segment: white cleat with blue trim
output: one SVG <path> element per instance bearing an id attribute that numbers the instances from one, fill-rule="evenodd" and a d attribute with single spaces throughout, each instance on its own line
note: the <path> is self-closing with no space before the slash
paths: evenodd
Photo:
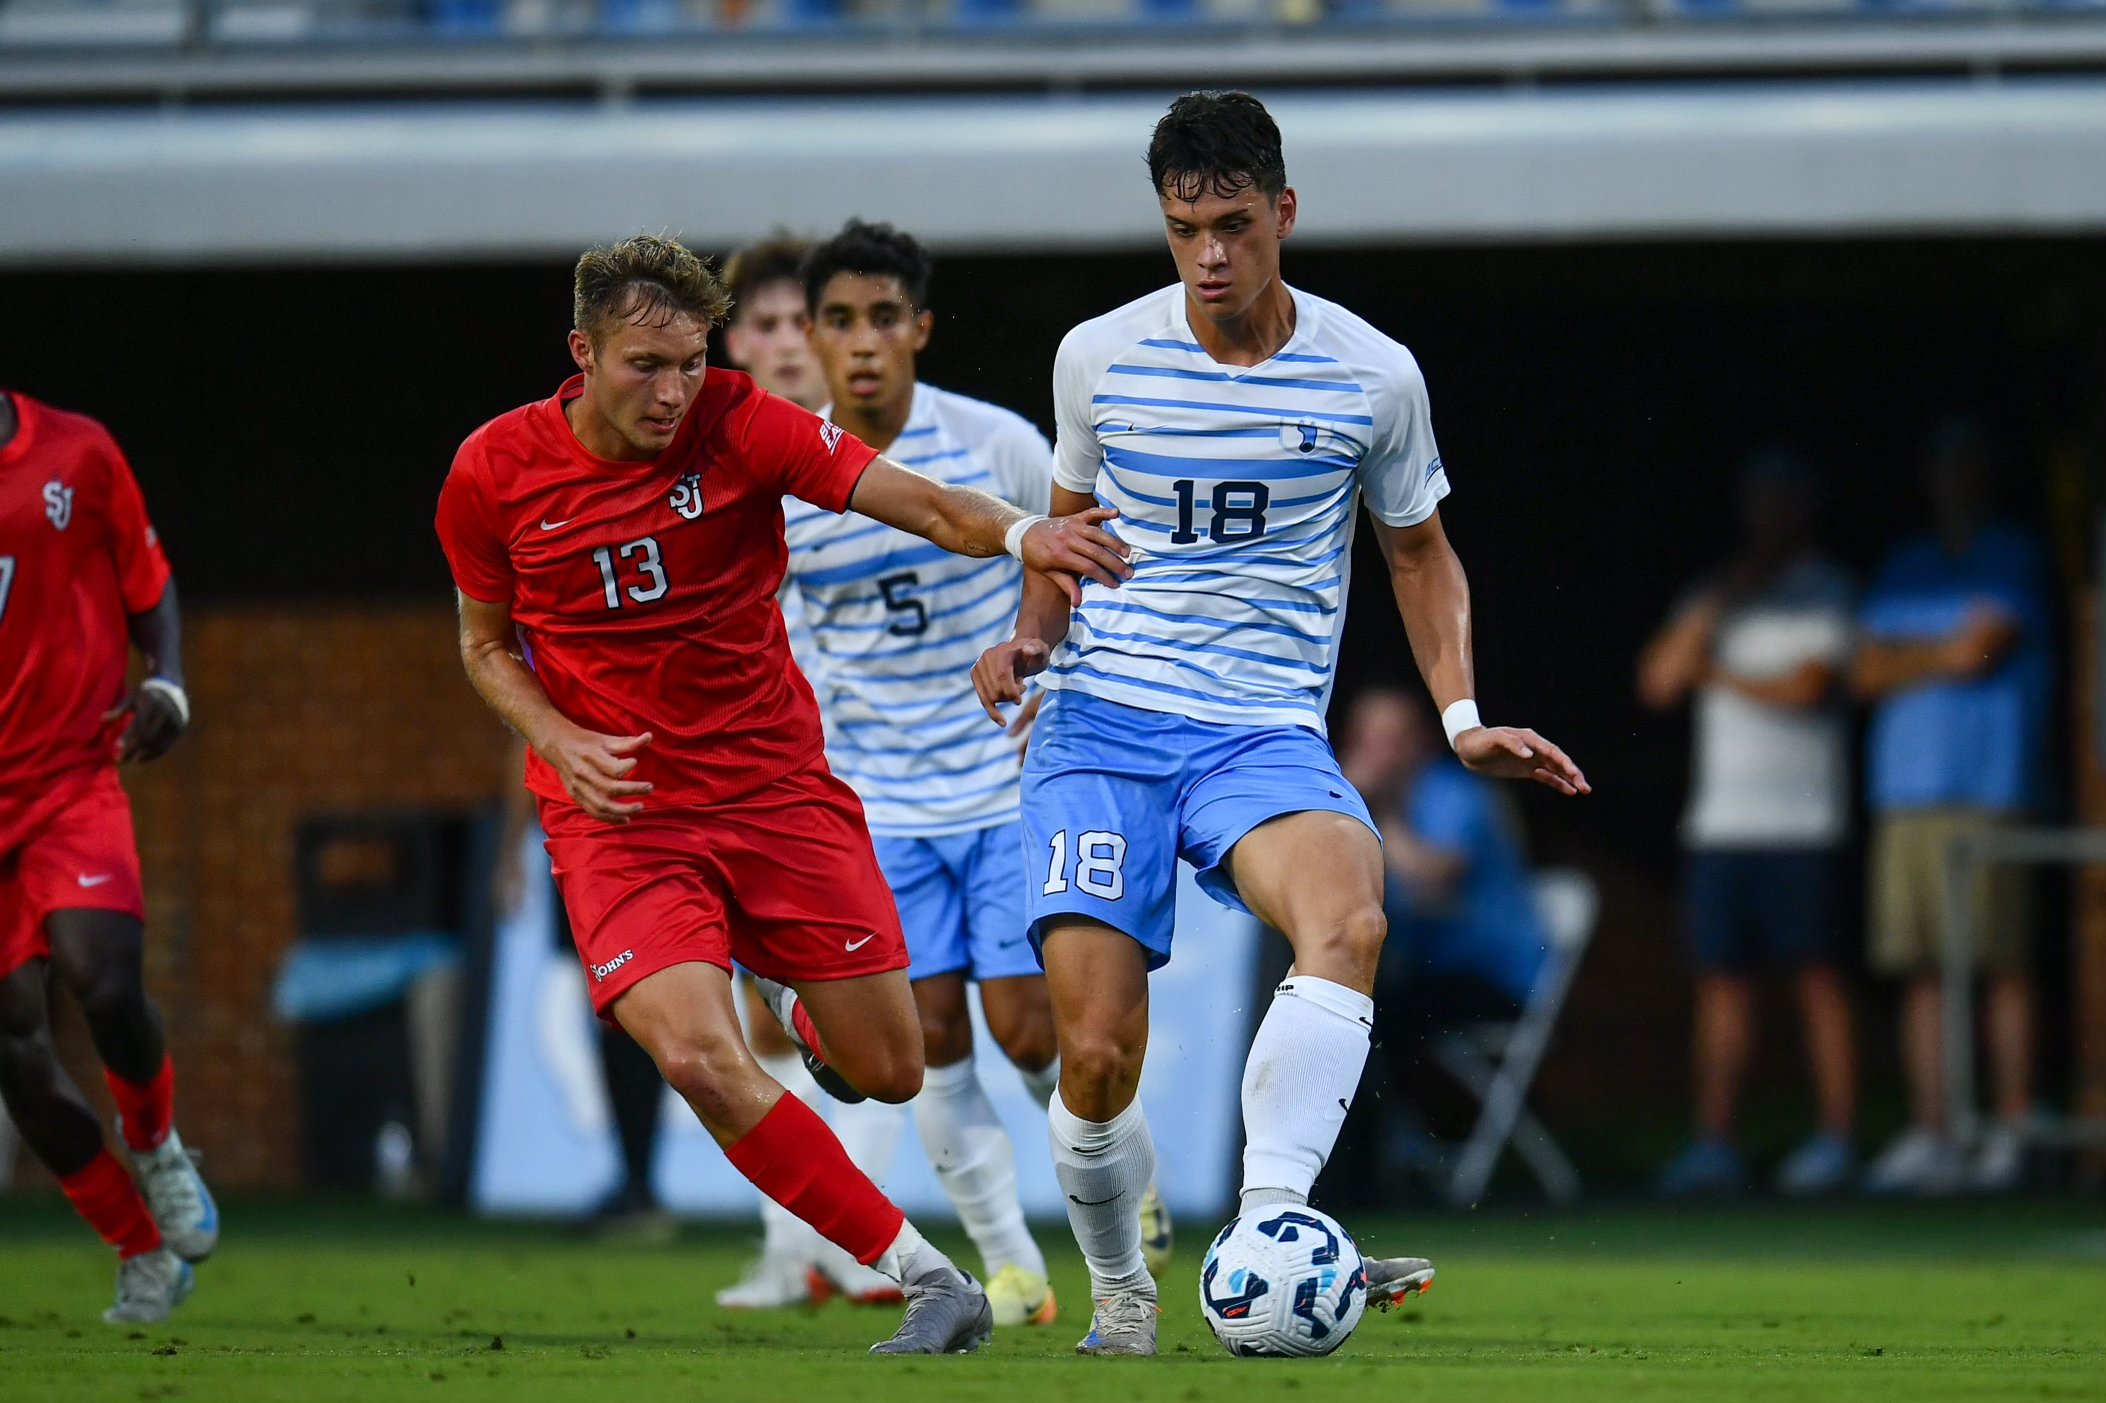
<path id="1" fill-rule="evenodd" d="M 159 1228 L 166 1246 L 187 1263 L 201 1262 L 212 1254 L 219 1238 L 219 1216 L 214 1199 L 202 1179 L 192 1156 L 172 1126 L 162 1144 L 149 1152 L 133 1152 L 132 1157 L 142 1193 Z"/>

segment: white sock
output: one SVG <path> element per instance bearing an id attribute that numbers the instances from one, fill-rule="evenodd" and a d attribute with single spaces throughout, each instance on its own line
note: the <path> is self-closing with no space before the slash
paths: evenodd
<path id="1" fill-rule="evenodd" d="M 1017 1068 L 1027 1092 L 1035 1103 L 1043 1107 L 1047 1106 L 1057 1089 L 1061 1070 L 1060 1059 L 1056 1056 L 1045 1068 L 1035 1071 Z"/>
<path id="2" fill-rule="evenodd" d="M 1370 1044 L 1374 1002 L 1367 996 L 1335 982 L 1298 974 L 1282 981 L 1253 1041 L 1242 1084 L 1241 1107 L 1246 1136 L 1240 1209 L 1245 1212 L 1270 1203 L 1305 1203 L 1317 1176 L 1331 1153 L 1364 1069 Z"/>
<path id="3" fill-rule="evenodd" d="M 823 1240 L 815 1230 L 788 1210 L 763 1194 L 760 1198 L 760 1214 L 764 1230 L 763 1251 L 764 1255 L 808 1262 L 815 1260 Z M 790 1093 L 816 1109 L 826 1098 L 797 1053 L 792 1051 L 781 1055 L 755 1057 L 760 1067 Z"/>
<path id="4" fill-rule="evenodd" d="M 971 1055 L 951 1066 L 926 1068 L 922 1090 L 912 1105 L 923 1146 L 963 1226 L 981 1254 L 989 1278 L 1008 1265 L 1042 1277 L 1046 1270 L 1045 1260 L 1026 1225 L 1018 1194 L 1014 1147 L 982 1085 Z"/>
<path id="5" fill-rule="evenodd" d="M 834 1103 L 827 1118 L 852 1163 L 881 1188 L 888 1172 L 896 1159 L 907 1116 L 907 1107 L 871 1100 L 858 1103 Z"/>
<path id="6" fill-rule="evenodd" d="M 1118 1291 L 1154 1292 L 1143 1258 L 1138 1206 L 1155 1173 L 1155 1151 L 1139 1098 L 1107 1123 L 1085 1122 L 1066 1107 L 1063 1096 L 1055 1094 L 1048 1105 L 1049 1131 L 1057 1178 L 1064 1195 L 1073 1232 L 1090 1268 L 1093 1296 L 1099 1300 Z"/>
<path id="7" fill-rule="evenodd" d="M 954 1265 L 946 1255 L 926 1241 L 910 1221 L 904 1221 L 893 1243 L 872 1266 L 874 1270 L 903 1284 L 918 1278 L 932 1270 Z"/>

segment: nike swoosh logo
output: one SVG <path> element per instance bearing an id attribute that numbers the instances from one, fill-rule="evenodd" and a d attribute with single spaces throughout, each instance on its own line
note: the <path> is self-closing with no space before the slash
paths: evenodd
<path id="1" fill-rule="evenodd" d="M 1083 1200 L 1073 1195 L 1069 1195 L 1070 1201 L 1080 1206 L 1090 1207 L 1107 1205 L 1115 1202 L 1124 1197 L 1124 1193 L 1120 1192 L 1102 1200 L 1093 1201 Z"/>
<path id="2" fill-rule="evenodd" d="M 555 522 L 551 522 L 544 518 L 540 523 L 540 530 L 547 531 L 557 529 L 568 524 L 577 518 L 570 518 Z"/>
<path id="3" fill-rule="evenodd" d="M 79 875 L 77 879 L 79 886 L 85 889 L 91 889 L 106 883 L 113 879 L 110 873 L 96 876 Z"/>
<path id="4" fill-rule="evenodd" d="M 876 938 L 876 932 L 859 940 L 845 943 L 845 949 L 849 952 L 855 952 Z"/>

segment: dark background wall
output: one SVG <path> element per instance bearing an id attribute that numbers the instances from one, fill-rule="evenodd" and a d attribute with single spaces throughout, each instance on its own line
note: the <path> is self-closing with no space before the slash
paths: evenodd
<path id="1" fill-rule="evenodd" d="M 1911 459 L 1927 425 L 1956 407 L 1981 412 L 2008 437 L 2011 505 L 2048 531 L 2068 572 L 2081 568 L 2087 488 L 2078 470 L 2106 357 L 2106 247 L 2097 241 L 1924 241 L 1289 251 L 1290 279 L 1352 308 L 1414 349 L 1429 379 L 1436 428 L 1456 491 L 1443 514 L 1476 588 L 1481 693 L 1492 716 L 1534 724 L 1572 749 L 1598 787 L 1584 805 L 1525 795 L 1524 811 L 1539 851 L 1598 871 L 1610 891 L 1609 934 L 1591 963 L 1571 1029 L 1573 1055 L 1549 1073 L 1551 1090 L 1577 1119 L 1637 1099 L 1665 1122 L 1679 1111 L 1683 995 L 1673 936 L 1673 835 L 1688 742 L 1681 723 L 1643 717 L 1630 698 L 1632 656 L 1667 604 L 1728 540 L 1734 463 L 1754 443 L 1801 444 L 1835 479 L 1829 538 L 1861 570 L 1919 518 Z M 429 528 L 434 497 L 456 443 L 485 418 L 551 391 L 567 370 L 568 268 L 540 265 L 0 274 L 0 383 L 102 417 L 130 452 L 192 605 L 202 609 L 444 604 L 448 581 Z M 1150 255 L 957 257 L 941 261 L 933 299 L 940 319 L 924 376 L 1048 422 L 1050 356 L 1067 327 L 1170 280 L 1168 258 Z M 1340 687 L 1408 675 L 1409 663 L 1379 571 L 1363 540 Z"/>

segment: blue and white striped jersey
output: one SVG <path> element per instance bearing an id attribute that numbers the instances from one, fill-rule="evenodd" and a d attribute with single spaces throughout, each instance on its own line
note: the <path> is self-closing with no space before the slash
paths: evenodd
<path id="1" fill-rule="evenodd" d="M 1175 285 L 1073 329 L 1060 346 L 1054 374 L 1058 433 L 1054 480 L 1120 510 L 1115 532 L 1131 546 L 1135 575 L 1116 591 L 1088 583 L 1072 626 L 1042 680 L 1049 689 L 1075 690 L 1132 706 L 1230 724 L 1300 724 L 1322 731 L 1342 624 L 1359 501 L 1391 526 L 1427 520 L 1449 488 L 1433 437 L 1424 380 L 1410 352 L 1344 308 L 1296 290 L 1297 327 L 1283 350 L 1254 368 L 1220 365 L 1198 345 L 1187 323 L 1183 288 Z"/>
<path id="2" fill-rule="evenodd" d="M 1019 767 L 1015 741 L 991 724 L 977 702 L 968 674 L 982 651 L 1010 636 L 1021 589 L 1021 566 L 1008 555 L 978 560 L 952 554 L 910 534 L 854 514 L 835 515 L 789 498 L 784 504 L 789 555 L 785 610 L 801 616 L 791 644 L 817 695 L 826 729 L 828 763 L 862 798 L 872 832 L 893 836 L 942 836 L 1008 822 L 1017 814 Z M 886 455 L 898 463 L 947 482 L 981 488 L 1030 511 L 1045 512 L 1051 484 L 1051 449 L 1043 435 L 1023 418 L 997 406 L 923 384 L 917 386 L 907 425 Z"/>

